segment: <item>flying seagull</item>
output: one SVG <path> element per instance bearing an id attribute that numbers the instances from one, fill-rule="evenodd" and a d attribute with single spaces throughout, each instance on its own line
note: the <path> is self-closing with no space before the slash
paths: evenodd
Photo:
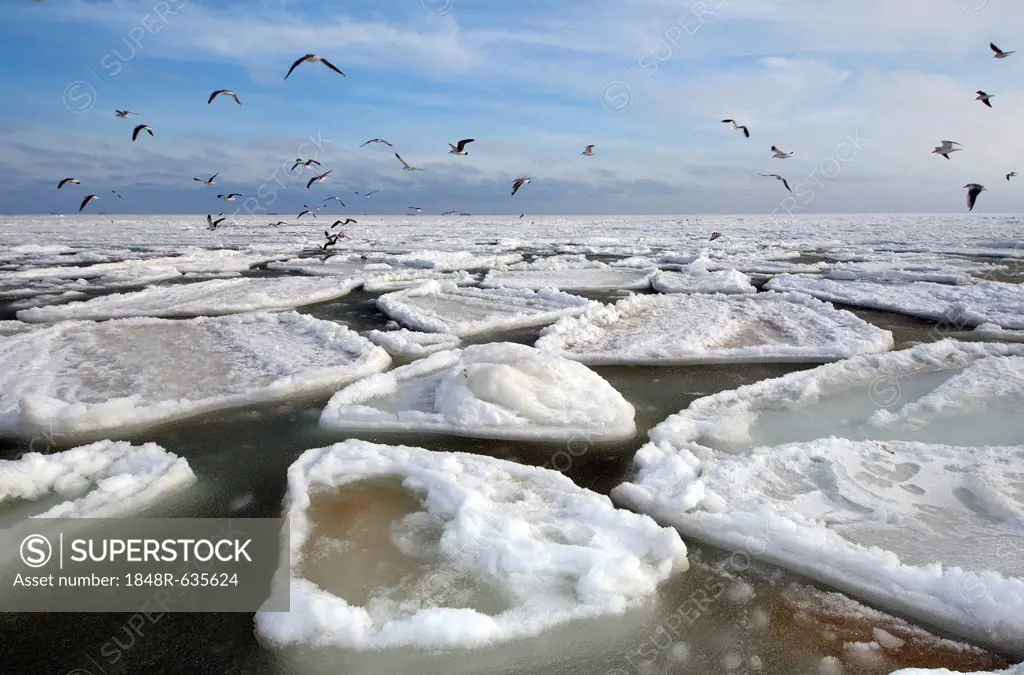
<path id="1" fill-rule="evenodd" d="M 1013 51 L 1003 51 L 993 43 L 990 42 L 990 48 L 994 53 L 994 58 L 999 59 L 1005 59 L 1011 54 L 1016 53 Z"/>
<path id="2" fill-rule="evenodd" d="M 782 151 L 777 146 L 771 146 L 771 150 L 773 153 L 773 158 L 780 159 L 784 159 L 792 157 L 794 151 L 786 152 Z"/>
<path id="3" fill-rule="evenodd" d="M 949 154 L 960 150 L 962 148 L 954 148 L 953 145 L 961 145 L 960 143 L 946 140 L 942 140 L 940 146 L 937 146 L 933 149 L 932 154 L 937 154 L 945 157 L 947 160 L 950 159 Z"/>
<path id="4" fill-rule="evenodd" d="M 393 147 L 391 143 L 386 140 L 382 138 L 373 138 L 360 145 L 361 148 L 369 144 L 376 143 L 381 143 L 386 145 L 389 147 Z"/>
<path id="5" fill-rule="evenodd" d="M 993 95 L 988 94 L 983 91 L 979 90 L 976 92 L 978 95 L 975 100 L 981 101 L 985 105 L 992 108 L 990 101 Z"/>
<path id="6" fill-rule="evenodd" d="M 417 214 L 422 212 L 422 207 L 413 206 L 409 206 L 406 208 L 415 211 Z"/>
<path id="7" fill-rule="evenodd" d="M 345 77 L 345 74 L 326 59 L 320 56 L 313 54 L 307 54 L 294 62 L 284 78 L 286 80 L 297 67 L 303 63 L 310 62 L 320 62 L 325 66 L 337 73 Z"/>
<path id="8" fill-rule="evenodd" d="M 722 123 L 730 123 L 733 130 L 742 130 L 746 138 L 750 137 L 749 129 L 746 126 L 740 125 L 733 119 L 723 119 Z"/>
<path id="9" fill-rule="evenodd" d="M 58 185 L 57 189 L 61 189 L 63 187 L 68 183 L 80 184 L 80 182 L 77 178 L 69 177 L 61 180 Z"/>
<path id="10" fill-rule="evenodd" d="M 357 224 L 356 220 L 351 218 L 347 218 L 343 221 L 341 220 L 337 220 L 331 225 L 331 229 L 339 225 L 343 226 L 351 223 L 353 224 Z"/>
<path id="11" fill-rule="evenodd" d="M 128 110 L 115 110 L 115 115 L 120 118 L 127 119 L 131 115 L 135 115 L 139 114 Z"/>
<path id="12" fill-rule="evenodd" d="M 721 233 L 717 231 L 713 231 L 709 239 L 709 241 L 713 241 L 718 238 L 724 235 Z"/>
<path id="13" fill-rule="evenodd" d="M 226 201 L 233 201 L 237 197 L 243 196 L 238 193 L 230 193 L 226 195 L 220 194 L 217 195 L 217 198 L 222 199 Z"/>
<path id="14" fill-rule="evenodd" d="M 380 191 L 378 190 L 380 189 L 376 189 L 366 193 L 361 193 L 357 191 L 354 191 L 354 194 L 361 195 L 367 198 Z"/>
<path id="15" fill-rule="evenodd" d="M 222 217 L 214 221 L 212 217 L 209 213 L 207 219 L 208 225 L 208 229 L 212 230 L 216 229 L 218 225 L 226 219 L 226 217 Z"/>
<path id="16" fill-rule="evenodd" d="M 315 218 L 317 218 L 316 214 L 313 210 L 306 209 L 299 213 L 296 217 L 296 219 L 300 219 L 302 216 L 307 214 L 311 215 Z"/>
<path id="17" fill-rule="evenodd" d="M 580 153 L 586 156 L 593 156 L 593 148 L 596 147 L 592 144 L 585 146 L 585 149 Z"/>
<path id="18" fill-rule="evenodd" d="M 314 182 L 321 182 L 326 180 L 329 174 L 333 172 L 333 169 L 322 174 L 314 176 L 307 182 L 307 189 L 309 189 Z"/>
<path id="19" fill-rule="evenodd" d="M 346 206 L 344 202 L 342 201 L 340 197 L 336 196 L 332 196 L 327 198 L 323 201 L 326 203 L 327 201 L 334 200 L 338 202 L 342 207 Z"/>
<path id="20" fill-rule="evenodd" d="M 151 136 L 154 135 L 152 130 L 148 125 L 144 124 L 140 124 L 134 128 L 132 138 L 134 143 L 136 141 L 140 133 L 144 130 Z"/>
<path id="21" fill-rule="evenodd" d="M 240 100 L 237 94 L 231 90 L 224 89 L 218 90 L 212 92 L 208 100 L 208 105 L 213 102 L 214 99 L 221 95 L 229 96 L 229 97 L 233 98 L 238 105 L 241 105 Z"/>
<path id="22" fill-rule="evenodd" d="M 449 144 L 451 149 L 449 154 L 458 155 L 468 155 L 468 153 L 464 150 L 467 144 L 472 142 L 476 139 L 463 139 L 458 141 L 457 145 Z"/>
<path id="23" fill-rule="evenodd" d="M 987 189 L 982 185 L 974 183 L 970 183 L 963 186 L 968 190 L 967 197 L 967 202 L 969 211 L 972 211 L 979 194 Z"/>
<path id="24" fill-rule="evenodd" d="M 403 166 L 403 170 L 412 171 L 423 170 L 418 168 L 410 166 L 396 151 L 395 155 L 402 164 Z"/>
<path id="25" fill-rule="evenodd" d="M 456 211 L 447 211 L 440 214 L 442 216 L 452 215 L 456 214 Z"/>
<path id="26" fill-rule="evenodd" d="M 765 177 L 772 177 L 782 182 L 787 191 L 793 192 L 785 178 L 780 175 L 776 174 L 758 174 Z"/>
<path id="27" fill-rule="evenodd" d="M 297 167 L 301 165 L 307 168 L 311 168 L 314 166 L 322 166 L 319 162 L 313 159 L 304 160 L 298 157 L 289 171 L 294 171 Z"/>
<path id="28" fill-rule="evenodd" d="M 1012 171 L 1010 173 L 1006 174 L 1006 180 L 1009 181 L 1012 177 L 1016 177 L 1018 172 Z"/>
<path id="29" fill-rule="evenodd" d="M 514 196 L 522 186 L 531 182 L 532 182 L 532 179 L 528 177 L 519 177 L 513 182 L 511 196 L 515 197 Z"/>
<path id="30" fill-rule="evenodd" d="M 80 206 L 79 211 L 80 212 L 92 201 L 99 198 L 94 194 L 90 194 L 85 197 Z"/>
<path id="31" fill-rule="evenodd" d="M 284 221 L 278 221 L 273 223 L 269 223 L 268 226 L 276 226 L 284 225 L 288 224 Z"/>
<path id="32" fill-rule="evenodd" d="M 116 190 L 112 190 L 110 191 L 120 199 L 122 199 L 123 198 L 121 194 L 117 191 Z"/>
<path id="33" fill-rule="evenodd" d="M 522 219 L 525 215 L 525 213 L 521 213 L 518 217 L 520 219 Z"/>
<path id="34" fill-rule="evenodd" d="M 214 174 L 214 175 L 207 179 L 203 179 L 196 177 L 193 178 L 194 181 L 200 182 L 208 185 L 212 185 L 215 183 L 215 179 L 219 174 L 219 172 Z"/>

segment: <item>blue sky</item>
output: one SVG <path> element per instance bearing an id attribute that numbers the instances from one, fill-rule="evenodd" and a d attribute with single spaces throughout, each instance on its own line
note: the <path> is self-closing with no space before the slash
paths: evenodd
<path id="1" fill-rule="evenodd" d="M 1024 154 L 1019 122 L 1024 109 L 1024 46 L 1010 28 L 1024 24 L 1024 4 L 1010 0 L 631 0 L 523 0 L 514 4 L 477 0 L 42 0 L 11 0 L 0 5 L 0 57 L 13 66 L 0 70 L 0 86 L 11 93 L 0 112 L 0 213 L 74 213 L 85 193 L 101 197 L 87 209 L 112 213 L 206 213 L 239 207 L 214 198 L 230 190 L 251 198 L 241 212 L 291 214 L 330 195 L 341 195 L 350 213 L 404 213 L 410 204 L 432 213 L 451 210 L 479 213 L 584 213 L 955 212 L 964 210 L 964 183 L 977 181 L 989 187 L 976 212 L 1016 212 L 1024 209 L 1024 191 L 1003 177 Z M 310 171 L 287 172 L 300 151 L 334 170 L 330 181 L 305 188 Z M 343 78 L 319 64 L 305 64 L 282 82 L 291 61 L 308 52 L 323 55 L 348 74 Z M 389 147 L 358 145 L 372 137 L 385 137 L 421 172 L 403 172 Z M 929 153 L 943 139 L 959 141 L 965 148 L 948 161 Z M 448 156 L 448 142 L 474 137 L 467 157 Z M 208 93 L 222 87 L 238 91 L 242 106 L 224 97 L 207 106 Z M 1023 53 L 997 62 L 987 47 L 989 41 Z M 750 140 L 719 122 L 732 116 L 751 128 Z M 131 143 L 131 128 L 142 121 L 157 134 Z M 535 180 L 511 199 L 510 183 L 519 174 Z M 797 193 L 790 198 L 780 183 L 757 173 L 784 174 Z M 973 100 L 978 88 L 994 93 L 992 110 Z M 788 160 L 771 159 L 772 144 L 796 153 Z M 56 192 L 56 183 L 68 175 L 83 181 Z M 115 107 L 140 112 L 129 121 L 114 117 Z M 191 180 L 221 172 L 212 188 Z M 352 192 L 380 189 L 369 201 Z M 593 142 L 595 157 L 579 154 Z"/>

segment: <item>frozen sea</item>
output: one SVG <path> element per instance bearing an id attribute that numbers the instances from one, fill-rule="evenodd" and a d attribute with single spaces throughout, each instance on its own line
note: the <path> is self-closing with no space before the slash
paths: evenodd
<path id="1" fill-rule="evenodd" d="M 289 517 L 294 535 L 278 580 L 292 588 L 292 614 L 170 614 L 133 632 L 120 614 L 0 614 L 5 661 L 17 673 L 573 673 L 593 675 L 705 673 L 794 674 L 1003 671 L 1024 660 L 1024 431 L 1018 416 L 1024 393 L 1024 217 L 1003 215 L 356 217 L 339 246 L 322 251 L 324 216 L 274 228 L 273 217 L 237 217 L 210 232 L 203 216 L 0 216 L 0 527 L 13 528 L 42 513 L 198 517 Z"/>

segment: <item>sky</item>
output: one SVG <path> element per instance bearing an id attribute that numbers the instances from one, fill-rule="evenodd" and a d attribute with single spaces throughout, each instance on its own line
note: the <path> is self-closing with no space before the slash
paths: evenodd
<path id="1" fill-rule="evenodd" d="M 290 216 L 335 194 L 347 204 L 342 213 L 403 214 L 416 205 L 429 215 L 451 210 L 479 214 L 965 213 L 965 183 L 986 185 L 975 213 L 1024 212 L 1024 93 L 1024 4 L 1017 0 L 561 0 L 173 0 L 6 0 L 0 6 L 0 88 L 9 93 L 0 112 L 0 213 L 76 213 L 86 193 L 100 196 L 86 211 L 114 213 L 233 213 Z M 312 169 L 289 170 L 298 157 L 320 161 L 330 180 L 306 188 Z M 306 53 L 322 55 L 347 74 L 344 78 L 318 63 L 305 63 L 284 81 L 290 63 Z M 964 148 L 947 160 L 930 152 L 942 140 L 958 141 Z M 467 156 L 450 156 L 448 144 L 474 137 Z M 237 91 L 241 105 L 225 97 L 206 103 L 216 88 Z M 988 42 L 1022 53 L 994 60 Z M 132 143 L 132 128 L 146 122 L 155 132 Z M 732 117 L 750 128 L 750 139 L 720 121 Z M 534 179 L 512 198 L 511 182 L 520 175 Z M 991 110 L 974 99 L 979 88 L 993 95 Z M 787 160 L 772 159 L 772 144 L 795 154 Z M 758 173 L 780 173 L 794 190 L 790 195 L 779 181 Z M 72 175 L 82 182 L 57 191 L 57 182 Z M 423 171 L 403 171 L 393 152 Z M 215 198 L 231 191 L 244 196 L 230 203 Z M 113 115 L 116 108 L 140 113 L 126 120 Z M 192 180 L 220 173 L 213 187 Z M 379 136 L 395 146 L 360 144 Z M 354 193 L 380 190 L 369 199 Z M 592 158 L 580 153 L 594 143 Z"/>

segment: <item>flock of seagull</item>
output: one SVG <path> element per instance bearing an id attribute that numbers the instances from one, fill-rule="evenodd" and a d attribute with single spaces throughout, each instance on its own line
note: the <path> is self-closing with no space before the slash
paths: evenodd
<path id="1" fill-rule="evenodd" d="M 285 76 L 284 81 L 301 65 L 307 63 L 319 63 L 343 77 L 347 75 L 324 57 L 314 54 L 306 54 L 293 62 Z M 296 220 L 308 214 L 314 218 L 333 200 L 346 207 L 340 196 L 330 196 L 317 206 L 304 205 L 304 210 L 297 215 Z M 962 149 L 962 144 L 944 139 L 932 152 L 949 160 L 952 153 Z M 969 183 L 963 187 L 967 190 L 968 211 L 972 210 L 980 193 L 988 189 L 979 183 Z M 475 138 L 465 138 L 450 144 L 449 155 L 464 156 L 469 154 L 466 149 L 469 144 L 475 142 Z M 237 93 L 229 89 L 219 89 L 212 92 L 207 101 L 208 106 L 221 96 L 233 99 L 238 106 L 242 103 Z M 289 171 L 321 167 L 321 163 L 314 159 L 297 158 Z M 728 117 L 721 122 L 742 133 L 746 139 L 752 137 L 749 128 Z M 533 179 L 528 176 L 519 176 L 512 182 L 511 197 L 515 196 L 523 186 L 531 183 Z M 305 188 L 310 189 L 314 184 L 328 181 L 333 169 L 309 177 Z M 143 131 L 154 137 L 154 130 L 147 124 L 138 124 L 132 131 L 132 142 L 137 142 Z M 324 250 L 346 236 L 340 231 L 333 234 L 325 230 Z M 788 159 L 795 155 L 793 151 L 785 152 L 773 144 L 770 149 L 773 159 Z M 213 231 L 226 219 L 222 211 L 215 220 L 211 214 L 207 215 L 207 227 Z M 1004 51 L 990 41 L 989 46 L 996 59 L 1005 59 L 1016 51 Z M 762 173 L 758 175 L 777 179 L 788 192 L 793 192 L 786 178 L 778 173 Z M 424 169 L 410 165 L 397 151 L 393 154 L 401 164 L 403 171 L 420 171 Z M 992 109 L 991 95 L 978 89 L 976 100 Z M 393 149 L 393 144 L 383 138 L 372 138 L 361 144 L 361 148 L 373 144 L 383 144 Z M 193 177 L 194 181 L 210 186 L 215 184 L 219 171 L 208 178 Z M 66 177 L 57 184 L 58 191 L 69 184 L 80 185 L 80 180 L 74 177 Z M 82 201 L 78 212 L 83 211 L 90 203 L 99 198 L 97 194 L 87 194 Z M 244 195 L 236 193 L 218 194 L 216 198 L 231 202 Z M 117 118 L 126 119 L 139 113 L 128 110 L 115 109 Z M 588 157 L 594 156 L 595 144 L 587 144 L 581 154 Z M 358 222 L 348 217 L 345 221 L 337 220 L 329 229 Z M 368 198 L 380 191 L 373 190 L 365 193 L 355 191 L 354 194 Z M 1004 175 L 1007 181 L 1018 175 L 1014 170 Z M 422 207 L 409 206 L 410 212 L 421 213 Z M 713 232 L 710 240 L 723 236 L 718 232 Z M 284 225 L 285 221 L 277 221 L 270 226 Z M 454 215 L 456 211 L 449 211 L 440 215 Z M 121 194 L 114 190 L 110 191 L 121 199 Z"/>

